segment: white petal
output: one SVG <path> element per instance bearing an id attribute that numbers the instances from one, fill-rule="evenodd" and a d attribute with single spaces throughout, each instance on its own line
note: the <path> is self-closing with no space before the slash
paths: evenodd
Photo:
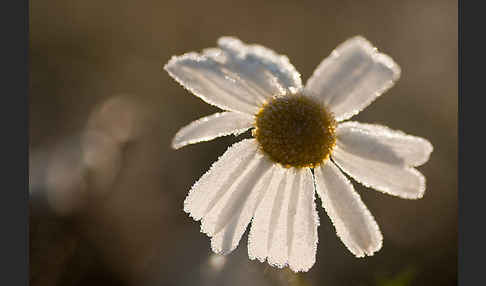
<path id="1" fill-rule="evenodd" d="M 255 163 L 250 166 L 250 170 L 243 175 L 241 180 L 238 181 L 208 214 L 202 220 L 202 230 L 212 237 L 211 242 L 212 250 L 217 253 L 226 254 L 232 251 L 236 248 L 252 217 L 259 202 L 265 193 L 271 181 L 273 171 L 272 162 L 260 155 L 255 158 Z"/>
<path id="2" fill-rule="evenodd" d="M 382 125 L 353 122 L 345 122 L 338 125 L 336 132 L 338 139 L 338 144 L 340 148 L 354 154 L 354 155 L 366 158 L 370 160 L 386 162 L 393 165 L 419 166 L 427 162 L 433 149 L 429 141 L 422 138 L 406 134 L 400 131 L 391 129 Z"/>
<path id="3" fill-rule="evenodd" d="M 331 156 L 335 163 L 346 173 L 362 184 L 385 193 L 407 199 L 414 199 L 421 198 L 425 191 L 425 177 L 418 171 L 412 167 L 405 166 L 401 160 L 392 160 L 390 154 L 393 154 L 391 150 L 383 151 L 382 156 L 366 157 L 366 152 L 359 148 L 350 148 L 346 145 L 342 146 L 338 137 L 336 146 L 334 148 Z"/>
<path id="4" fill-rule="evenodd" d="M 367 40 L 360 36 L 356 36 L 346 41 L 337 47 L 327 58 L 323 60 L 305 86 L 305 93 L 309 95 L 317 98 L 333 112 L 337 121 L 345 120 L 358 113 L 393 85 L 400 76 L 401 71 L 398 65 L 388 56 L 377 51 Z"/>
<path id="5" fill-rule="evenodd" d="M 259 45 L 247 45 L 243 43 L 238 39 L 233 37 L 221 37 L 218 41 L 218 45 L 228 56 L 228 60 L 227 64 L 231 70 L 237 73 L 239 77 L 249 83 L 253 84 L 252 87 L 260 94 L 268 97 L 296 92 L 302 88 L 302 84 L 300 75 L 286 56 L 277 54 L 272 50 Z"/>
<path id="6" fill-rule="evenodd" d="M 248 239 L 248 250 L 249 258 L 253 260 L 256 258 L 262 262 L 264 262 L 268 255 L 270 242 L 269 239 L 273 230 L 270 225 L 273 213 L 278 216 L 278 210 L 284 197 L 286 182 L 288 178 L 287 170 L 276 165 L 272 180 L 264 196 L 256 209 L 253 219 Z"/>
<path id="7" fill-rule="evenodd" d="M 184 202 L 184 211 L 188 213 L 197 221 L 203 216 L 212 208 L 231 186 L 248 164 L 254 157 L 257 150 L 257 144 L 254 139 L 246 139 L 232 145 L 216 162 L 212 164 L 211 168 L 194 184 Z"/>
<path id="8" fill-rule="evenodd" d="M 357 257 L 371 256 L 382 247 L 382 235 L 376 222 L 371 214 L 350 182 L 329 159 L 325 164 L 318 168 L 314 169 L 316 181 L 317 191 L 322 201 L 323 206 L 335 227 L 337 234 L 348 249 Z"/>
<path id="9" fill-rule="evenodd" d="M 314 200 L 314 189 L 312 175 L 309 169 L 296 170 L 291 169 L 282 170 L 275 178 L 265 197 L 258 207 L 253 220 L 249 238 L 249 256 L 251 260 L 257 258 L 262 262 L 266 259 L 270 265 L 281 268 L 288 265 L 294 271 L 307 271 L 314 264 L 317 245 L 317 232 L 318 220 Z"/>
<path id="10" fill-rule="evenodd" d="M 215 138 L 232 134 L 237 135 L 247 130 L 253 125 L 254 119 L 253 117 L 246 114 L 234 112 L 222 112 L 201 118 L 180 129 L 175 136 L 172 142 L 172 146 L 175 150 L 187 145 L 210 140 Z"/>
<path id="11" fill-rule="evenodd" d="M 289 268 L 296 272 L 301 271 L 308 271 L 315 263 L 318 239 L 317 228 L 319 224 L 319 220 L 315 203 L 315 193 L 313 176 L 309 169 L 305 168 L 297 174 L 300 176 L 300 183 L 298 187 L 292 190 L 289 212 Z"/>
<path id="12" fill-rule="evenodd" d="M 272 97 L 283 93 L 294 92 L 302 87 L 300 76 L 285 56 L 281 56 L 263 47 L 254 45 L 246 45 L 234 38 L 224 37 L 219 39 L 218 43 L 222 49 L 213 48 L 207 49 L 202 54 L 192 53 L 173 57 L 164 68 L 178 82 L 197 96 L 209 103 L 225 110 L 254 114 L 258 111 L 259 106 Z"/>
<path id="13" fill-rule="evenodd" d="M 272 209 L 269 227 L 268 246 L 268 253 L 267 262 L 271 265 L 281 268 L 288 265 L 289 255 L 289 247 L 290 239 L 289 234 L 291 222 L 289 220 L 290 214 L 289 210 L 290 204 L 290 198 L 292 193 L 300 191 L 298 188 L 300 184 L 300 178 L 294 169 L 288 169 L 286 172 L 286 178 L 285 186 L 278 190 L 278 194 L 274 201 L 274 204 Z"/>
<path id="14" fill-rule="evenodd" d="M 249 114 L 253 114 L 257 112 L 258 108 L 256 101 L 245 91 L 244 83 L 235 79 L 231 75 L 227 75 L 221 64 L 212 58 L 194 53 L 190 53 L 180 56 L 173 56 L 169 62 L 165 65 L 164 69 L 179 83 L 194 94 L 210 104 L 218 107 L 224 110 L 241 112 Z"/>

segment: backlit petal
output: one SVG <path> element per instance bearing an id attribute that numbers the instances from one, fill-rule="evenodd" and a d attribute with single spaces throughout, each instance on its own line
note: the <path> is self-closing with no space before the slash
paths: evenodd
<path id="1" fill-rule="evenodd" d="M 289 203 L 290 205 L 288 214 L 289 230 L 288 228 L 289 242 L 289 267 L 294 271 L 308 271 L 314 265 L 316 258 L 316 254 L 318 239 L 317 228 L 319 224 L 319 220 L 316 208 L 315 197 L 314 180 L 310 169 L 304 168 L 297 173 L 300 178 L 298 188 L 292 190 L 291 197 Z"/>
<path id="2" fill-rule="evenodd" d="M 276 165 L 276 169 L 269 187 L 258 206 L 253 218 L 248 241 L 248 251 L 250 259 L 257 259 L 264 263 L 270 252 L 270 245 L 272 244 L 278 219 L 281 214 L 282 205 L 285 198 L 285 194 L 287 187 L 287 180 L 290 179 L 288 175 L 289 171 Z M 285 248 L 285 254 L 287 251 Z"/>
<path id="3" fill-rule="evenodd" d="M 379 96 L 389 89 L 400 76 L 401 71 L 398 65 L 388 56 L 379 52 L 367 40 L 360 36 L 356 36 L 346 41 L 340 45 L 326 58 L 322 61 L 306 84 L 305 89 L 305 94 L 317 98 L 333 112 L 337 121 L 341 121 L 347 119 L 361 111 Z"/>
<path id="4" fill-rule="evenodd" d="M 212 236 L 211 242 L 212 250 L 217 253 L 226 254 L 234 250 L 237 246 L 241 238 L 252 218 L 256 208 L 261 199 L 267 190 L 272 178 L 273 170 L 271 161 L 260 155 L 257 155 L 249 170 L 242 175 L 240 180 L 235 183 L 228 192 L 202 220 L 202 230 L 210 236 Z"/>
<path id="5" fill-rule="evenodd" d="M 334 164 L 330 160 L 315 170 L 315 174 L 317 190 L 322 202 L 323 206 L 335 227 L 337 234 L 345 245 L 355 256 L 360 257 L 367 255 L 372 255 L 382 247 L 382 235 L 376 222 L 371 214 L 350 182 Z"/>
<path id="6" fill-rule="evenodd" d="M 260 106 L 274 96 L 296 92 L 302 88 L 300 75 L 290 63 L 287 57 L 277 54 L 269 49 L 256 45 L 247 45 L 235 38 L 223 37 L 218 40 L 219 48 L 206 49 L 202 54 L 192 52 L 179 56 L 174 56 L 164 68 L 173 78 L 190 91 L 208 103 L 225 110 L 241 112 L 251 114 L 255 114 Z"/>
<path id="7" fill-rule="evenodd" d="M 353 148 L 348 145 L 342 145 L 338 139 L 331 156 L 335 163 L 345 172 L 357 181 L 367 187 L 370 187 L 385 193 L 407 199 L 414 199 L 421 198 L 425 191 L 425 177 L 418 171 L 412 167 L 404 165 L 403 160 L 398 157 L 389 148 L 380 155 L 371 156 L 372 152 L 367 153 L 359 148 Z"/>
<path id="8" fill-rule="evenodd" d="M 370 160 L 386 162 L 390 164 L 396 165 L 419 166 L 427 162 L 433 149 L 432 145 L 426 139 L 406 134 L 400 131 L 391 129 L 382 125 L 353 122 L 345 122 L 337 126 L 336 133 L 338 140 L 337 144 L 341 149 Z"/>
<path id="9" fill-rule="evenodd" d="M 187 145 L 211 140 L 215 138 L 232 134 L 237 135 L 247 130 L 252 127 L 254 121 L 253 117 L 247 114 L 232 112 L 222 112 L 201 118 L 180 129 L 175 136 L 172 142 L 172 146 L 174 149 L 178 149 Z"/>
<path id="10" fill-rule="evenodd" d="M 200 220 L 218 201 L 228 190 L 248 164 L 254 157 L 257 151 L 257 144 L 254 139 L 246 139 L 232 145 L 211 167 L 193 186 L 190 191 L 184 202 L 184 211 L 188 213 L 196 220 Z"/>

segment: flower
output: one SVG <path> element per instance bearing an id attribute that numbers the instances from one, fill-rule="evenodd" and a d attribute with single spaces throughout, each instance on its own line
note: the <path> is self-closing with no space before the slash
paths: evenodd
<path id="1" fill-rule="evenodd" d="M 177 148 L 231 134 L 239 134 L 251 128 L 254 139 L 246 139 L 232 145 L 193 186 L 184 202 L 184 210 L 196 221 L 201 220 L 201 231 L 211 237 L 211 247 L 215 253 L 226 254 L 234 251 L 251 220 L 248 244 L 249 257 L 280 268 L 286 266 L 296 272 L 309 270 L 315 262 L 318 238 L 317 231 L 319 220 L 315 203 L 315 191 L 319 196 L 324 207 L 344 245 L 357 257 L 372 255 L 382 247 L 382 235 L 375 220 L 343 172 L 362 184 L 385 193 L 407 199 L 421 199 L 425 190 L 425 177 L 415 168 L 427 162 L 433 147 L 427 140 L 379 125 L 345 121 L 362 110 L 394 84 L 401 72 L 399 66 L 388 56 L 378 52 L 364 37 L 356 36 L 339 45 L 317 68 L 304 87 L 299 74 L 286 57 L 260 45 L 247 45 L 235 38 L 223 37 L 218 40 L 218 48 L 205 49 L 202 53 L 189 53 L 171 58 L 164 68 L 179 83 L 201 99 L 226 111 L 201 118 L 180 129 L 173 140 L 172 147 Z"/>

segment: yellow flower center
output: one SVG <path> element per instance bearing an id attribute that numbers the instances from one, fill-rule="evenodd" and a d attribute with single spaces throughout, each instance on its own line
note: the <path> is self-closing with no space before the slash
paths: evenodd
<path id="1" fill-rule="evenodd" d="M 253 132 L 253 136 L 258 140 L 261 150 L 266 154 L 274 161 L 282 165 L 287 168 L 294 167 L 298 168 L 307 167 L 316 167 L 328 159 L 336 140 L 335 135 L 335 131 L 336 123 L 331 113 L 326 110 L 323 106 L 311 98 L 298 94 L 294 94 L 275 98 L 263 105 L 257 114 L 255 123 L 256 127 Z"/>

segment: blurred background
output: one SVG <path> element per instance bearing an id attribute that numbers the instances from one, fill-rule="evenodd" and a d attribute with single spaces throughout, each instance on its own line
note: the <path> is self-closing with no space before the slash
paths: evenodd
<path id="1" fill-rule="evenodd" d="M 457 46 L 457 1 L 446 0 L 378 1 L 323 0 L 319 1 L 206 1 L 47 0 L 30 2 L 30 57 L 31 61 L 30 130 L 30 285 L 377 285 L 457 285 Z M 385 195 L 353 183 L 380 226 L 384 236 L 384 247 L 372 257 L 357 259 L 344 247 L 318 201 L 318 209 L 321 220 L 316 263 L 308 273 L 294 274 L 287 270 L 278 270 L 248 259 L 246 234 L 235 251 L 227 256 L 212 255 L 208 237 L 199 231 L 200 226 L 182 211 L 183 200 L 191 186 L 230 145 L 241 139 L 230 136 L 176 150 L 170 149 L 170 141 L 179 128 L 198 118 L 217 111 L 180 87 L 161 67 L 173 56 L 214 46 L 221 35 L 237 36 L 245 42 L 261 44 L 289 57 L 306 82 L 315 68 L 339 43 L 357 34 L 365 36 L 382 51 L 392 56 L 402 68 L 402 77 L 395 86 L 353 119 L 365 122 L 383 124 L 430 140 L 435 148 L 428 163 L 419 168 L 427 178 L 427 190 L 423 199 L 411 201 Z"/>

